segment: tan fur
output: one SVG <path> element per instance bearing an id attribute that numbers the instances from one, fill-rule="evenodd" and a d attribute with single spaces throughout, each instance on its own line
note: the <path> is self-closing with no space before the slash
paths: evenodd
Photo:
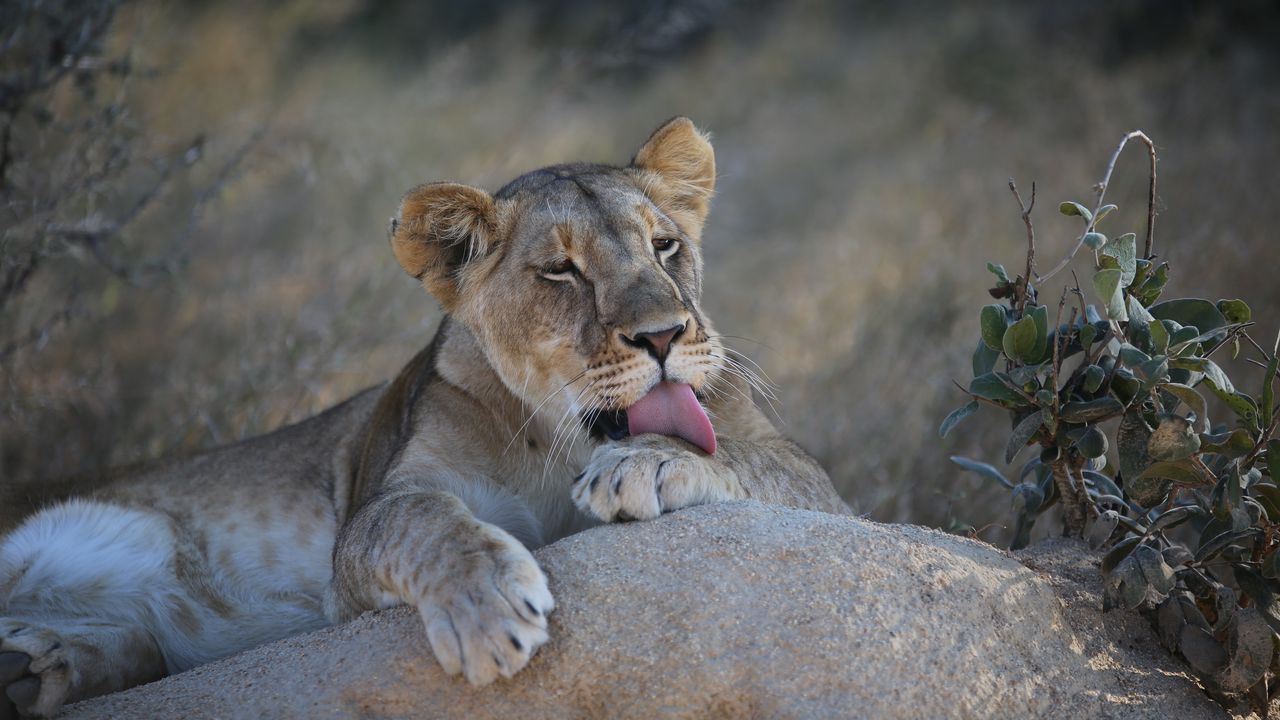
<path id="1" fill-rule="evenodd" d="M 702 262 L 699 244 L 715 183 L 715 158 L 707 137 L 683 117 L 657 129 L 626 168 L 584 164 L 551 167 L 523 176 L 495 194 L 450 182 L 422 185 L 406 193 L 389 233 L 395 257 L 450 313 L 435 338 L 395 379 L 307 422 L 241 444 L 133 472 L 94 494 L 97 501 L 153 516 L 167 534 L 171 625 L 195 636 L 225 618 L 241 623 L 251 607 L 258 618 L 291 618 L 279 636 L 324 620 L 341 621 L 373 608 L 405 603 L 418 608 L 432 649 L 445 670 L 481 685 L 519 671 L 543 641 L 554 600 L 530 549 L 597 522 L 647 518 L 693 504 L 747 497 L 833 512 L 848 512 L 819 465 L 778 433 L 756 406 L 740 360 L 728 354 L 700 307 Z M 649 434 L 611 442 L 591 430 L 600 414 L 627 408 L 663 378 L 692 385 L 710 412 L 720 444 L 713 457 L 681 440 Z M 165 642 L 142 646 L 134 668 L 111 641 L 72 660 L 91 684 L 31 671 L 47 688 L 32 712 L 154 676 L 157 652 L 177 671 Z M 95 641 L 78 630 L 93 614 L 70 617 L 9 593 L 25 570 L 5 567 L 0 553 L 0 614 L 78 647 Z M 662 362 L 635 341 L 640 334 L 681 327 Z M 199 648 L 191 652 L 232 653 L 240 647 Z M 122 627 L 116 637 L 138 637 L 138 627 Z"/>

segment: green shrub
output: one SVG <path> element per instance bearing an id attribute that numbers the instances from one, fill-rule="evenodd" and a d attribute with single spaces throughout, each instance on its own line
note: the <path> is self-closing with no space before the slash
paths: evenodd
<path id="1" fill-rule="evenodd" d="M 992 465 L 957 456 L 952 460 L 1011 489 L 1014 520 L 1013 550 L 1026 546 L 1034 523 L 1050 508 L 1060 504 L 1065 534 L 1085 537 L 1093 546 L 1109 548 L 1101 564 L 1105 577 L 1104 609 L 1141 610 L 1152 619 L 1164 644 L 1187 660 L 1213 696 L 1225 704 L 1246 701 L 1266 715 L 1269 680 L 1276 676 L 1280 604 L 1280 442 L 1275 436 L 1280 416 L 1274 395 L 1279 337 L 1269 353 L 1248 334 L 1253 325 L 1250 308 L 1241 300 L 1161 299 L 1171 268 L 1153 254 L 1156 155 L 1144 133 L 1127 134 L 1114 153 L 1092 207 L 1064 201 L 1058 210 L 1081 221 L 1076 248 L 1043 277 L 1035 272 L 1034 185 L 1027 205 L 1011 180 L 1010 188 L 1022 209 L 1028 243 L 1026 271 L 1012 279 L 1001 265 L 987 264 L 997 279 L 990 295 L 1003 302 L 981 308 L 968 403 L 949 414 L 939 430 L 942 436 L 985 403 L 1008 412 L 1012 425 L 1004 460 L 1010 464 L 1029 445 L 1038 449 L 1011 481 Z M 1148 149 L 1151 169 L 1147 229 L 1140 253 L 1136 234 L 1104 235 L 1099 225 L 1115 207 L 1103 202 L 1117 158 L 1130 140 L 1140 140 Z M 1038 303 L 1038 289 L 1082 250 L 1093 254 L 1094 270 L 1086 291 L 1077 280 L 1063 291 L 1054 306 Z M 1213 358 L 1221 353 L 1240 354 L 1264 373 L 1239 388 Z M 1217 397 L 1232 416 L 1229 423 L 1211 425 L 1207 396 Z"/>

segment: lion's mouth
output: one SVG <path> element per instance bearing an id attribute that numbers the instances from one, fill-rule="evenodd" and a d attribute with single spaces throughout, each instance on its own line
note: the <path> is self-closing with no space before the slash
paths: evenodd
<path id="1" fill-rule="evenodd" d="M 661 382 L 626 410 L 615 410 L 598 413 L 587 429 L 596 440 L 619 440 L 633 434 L 653 433 L 681 438 L 713 455 L 716 448 L 716 438 L 710 419 L 690 385 Z"/>
<path id="2" fill-rule="evenodd" d="M 629 426 L 625 410 L 612 410 L 598 413 L 588 428 L 590 435 L 597 440 L 602 440 L 606 438 L 617 441 L 629 436 Z"/>

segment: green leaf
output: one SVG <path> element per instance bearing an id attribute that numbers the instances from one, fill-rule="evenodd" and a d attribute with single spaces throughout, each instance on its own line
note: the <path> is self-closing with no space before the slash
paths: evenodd
<path id="1" fill-rule="evenodd" d="M 1258 609 L 1269 626 L 1276 632 L 1280 632 L 1280 604 L 1275 595 L 1268 587 L 1268 583 L 1262 577 L 1245 566 L 1235 565 L 1233 568 L 1235 577 L 1241 589 L 1252 600 L 1252 606 Z"/>
<path id="2" fill-rule="evenodd" d="M 1074 445 L 1083 457 L 1092 459 L 1104 456 L 1108 448 L 1108 439 L 1101 429 L 1096 426 L 1089 426 L 1085 432 L 1076 440 Z"/>
<path id="3" fill-rule="evenodd" d="M 1098 232 L 1090 232 L 1085 234 L 1083 239 L 1086 246 L 1094 250 L 1098 250 L 1106 244 L 1107 240 L 1106 236 Z"/>
<path id="4" fill-rule="evenodd" d="M 1096 392 L 1100 387 L 1106 376 L 1106 372 L 1102 368 L 1097 365 L 1090 365 L 1085 370 L 1083 376 L 1083 388 L 1086 392 L 1091 394 Z"/>
<path id="5" fill-rule="evenodd" d="M 1226 630 L 1228 626 L 1233 620 L 1239 607 L 1238 603 L 1239 598 L 1233 589 L 1225 586 L 1221 586 L 1216 589 L 1213 600 L 1214 609 L 1217 616 L 1212 626 L 1214 631 L 1221 631 Z"/>
<path id="6" fill-rule="evenodd" d="M 1174 462 L 1164 461 L 1154 462 L 1150 465 L 1138 476 L 1138 480 L 1169 480 L 1186 485 L 1197 486 L 1206 484 L 1210 481 L 1204 477 L 1189 460 L 1183 460 Z"/>
<path id="7" fill-rule="evenodd" d="M 1005 460 L 1007 464 L 1012 462 L 1014 458 L 1030 441 L 1040 428 L 1042 424 L 1042 417 L 1040 412 L 1034 412 L 1021 420 L 1014 429 L 1007 443 L 1005 454 Z"/>
<path id="8" fill-rule="evenodd" d="M 1227 649 L 1231 661 L 1216 679 L 1219 686 L 1228 693 L 1244 693 L 1262 681 L 1270 667 L 1275 650 L 1275 639 L 1270 627 L 1257 609 L 1251 607 L 1237 609 L 1228 638 Z"/>
<path id="9" fill-rule="evenodd" d="M 999 352 L 988 347 L 983 339 L 979 339 L 973 354 L 971 361 L 973 373 L 975 377 L 983 375 L 992 372 L 999 357 Z"/>
<path id="10" fill-rule="evenodd" d="M 1110 395 L 1087 401 L 1075 401 L 1067 403 L 1063 406 L 1060 416 L 1064 421 L 1074 423 L 1083 423 L 1094 422 L 1124 412 L 1124 405 Z"/>
<path id="11" fill-rule="evenodd" d="M 1280 483 L 1280 439 L 1271 439 L 1267 444 L 1267 451 L 1266 449 L 1268 473 L 1273 482 Z"/>
<path id="12" fill-rule="evenodd" d="M 1148 323 L 1148 332 L 1151 338 L 1153 352 L 1160 354 L 1164 354 L 1168 352 L 1170 334 L 1164 320 Z"/>
<path id="13" fill-rule="evenodd" d="M 1280 488 L 1270 483 L 1255 483 L 1250 489 L 1254 496 L 1263 507 L 1269 520 L 1273 523 L 1280 521 Z"/>
<path id="14" fill-rule="evenodd" d="M 1145 306 L 1151 306 L 1159 297 L 1168 280 L 1168 263 L 1161 263 L 1154 272 L 1147 275 L 1142 281 L 1141 285 L 1134 292 Z"/>
<path id="15" fill-rule="evenodd" d="M 1130 610 L 1137 610 L 1150 600 L 1163 599 L 1153 592 L 1136 556 L 1144 546 L 1140 544 L 1131 554 L 1118 564 L 1112 572 L 1107 576 L 1104 588 L 1104 610 L 1116 607 L 1123 607 Z"/>
<path id="16" fill-rule="evenodd" d="M 984 343 L 992 350 L 998 351 L 1002 349 L 1002 340 L 1007 328 L 1007 314 L 1004 306 L 997 304 L 992 304 L 982 308 L 980 315 L 981 336 Z"/>
<path id="17" fill-rule="evenodd" d="M 1006 356 L 1012 359 L 1028 362 L 1033 361 L 1032 353 L 1035 348 L 1037 340 L 1037 326 L 1035 320 L 1029 316 L 1025 316 L 1008 328 L 1003 337 L 1002 348 Z"/>
<path id="18" fill-rule="evenodd" d="M 1171 352 L 1185 358 L 1190 358 L 1196 353 L 1185 352 L 1196 344 L 1221 338 L 1229 331 L 1241 327 L 1240 325 L 1227 325 L 1217 329 L 1201 332 L 1194 326 L 1183 327 L 1171 337 Z M 1194 335 L 1189 331 L 1196 330 Z"/>
<path id="19" fill-rule="evenodd" d="M 1203 368 L 1200 370 L 1205 373 L 1205 379 L 1213 385 L 1215 390 L 1225 393 L 1235 393 L 1235 388 L 1223 370 L 1217 364 L 1210 360 L 1205 359 Z"/>
<path id="20" fill-rule="evenodd" d="M 1194 432 L 1186 418 L 1173 414 L 1162 414 L 1159 426 L 1153 432 L 1148 441 L 1148 454 L 1153 460 L 1173 462 L 1187 458 L 1199 451 L 1201 443 L 1198 435 Z"/>
<path id="21" fill-rule="evenodd" d="M 1027 403 L 1023 397 L 1008 386 L 1007 382 L 1011 382 L 1007 377 L 997 372 L 992 372 L 976 377 L 970 382 L 969 391 L 974 396 L 1008 407 L 1025 406 Z"/>
<path id="22" fill-rule="evenodd" d="M 1150 260 L 1139 258 L 1135 261 L 1136 269 L 1134 280 L 1131 284 L 1131 288 L 1136 290 L 1149 277 L 1153 264 Z"/>
<path id="23" fill-rule="evenodd" d="M 1222 392 L 1211 380 L 1208 384 L 1211 391 L 1225 403 L 1240 420 L 1245 427 L 1257 433 L 1261 428 L 1259 424 L 1258 409 L 1253 399 L 1249 396 L 1239 392 Z"/>
<path id="24" fill-rule="evenodd" d="M 1200 342 L 1202 340 L 1212 338 L 1216 333 L 1216 331 L 1210 331 L 1206 334 L 1202 335 L 1196 326 L 1184 326 L 1173 321 L 1161 320 L 1162 323 L 1173 323 L 1177 325 L 1177 328 L 1173 330 L 1170 339 L 1171 351 L 1175 350 L 1187 345 Z"/>
<path id="25" fill-rule="evenodd" d="M 1015 512 L 1026 512 L 1034 514 L 1040 510 L 1044 500 L 1044 495 L 1037 485 L 1029 483 L 1020 483 L 1013 489 L 1011 504 Z"/>
<path id="26" fill-rule="evenodd" d="M 1133 346 L 1126 343 L 1122 343 L 1119 349 L 1118 356 L 1120 360 L 1125 366 L 1132 367 L 1136 367 L 1150 360 L 1150 356 Z"/>
<path id="27" fill-rule="evenodd" d="M 1132 344 L 1142 349 L 1151 349 L 1152 343 L 1152 338 L 1150 326 L 1153 322 L 1159 325 L 1137 298 L 1131 295 L 1125 294 L 1126 307 L 1129 318 L 1127 329 L 1127 336 Z"/>
<path id="28" fill-rule="evenodd" d="M 1135 399 L 1143 387 L 1142 383 L 1136 378 L 1132 371 L 1120 367 L 1112 378 L 1110 390 L 1123 404 L 1127 405 Z"/>
<path id="29" fill-rule="evenodd" d="M 1248 527 L 1242 530 L 1227 530 L 1209 539 L 1198 548 L 1195 554 L 1196 561 L 1203 562 L 1213 557 L 1229 545 L 1239 543 L 1253 538 L 1262 534 L 1261 528 L 1253 527 Z"/>
<path id="30" fill-rule="evenodd" d="M 1002 473 L 992 465 L 969 459 L 962 456 L 951 456 L 949 459 L 964 469 L 975 473 L 987 478 L 995 481 L 1008 489 L 1013 489 L 1014 485 L 1004 477 Z"/>
<path id="31" fill-rule="evenodd" d="M 1234 393 L 1235 389 L 1230 380 L 1218 365 L 1208 358 L 1175 358 L 1170 361 L 1172 367 L 1196 371 L 1204 373 L 1205 379 L 1209 381 L 1218 394 L 1224 393 L 1229 394 Z"/>
<path id="32" fill-rule="evenodd" d="M 1178 644 L 1179 650 L 1190 666 L 1203 676 L 1212 677 L 1226 668 L 1229 662 L 1229 656 L 1225 648 L 1208 632 L 1198 627 L 1188 624 L 1182 629 Z"/>
<path id="33" fill-rule="evenodd" d="M 1176 653 L 1183 628 L 1188 625 L 1183 609 L 1182 597 L 1176 596 L 1161 604 L 1157 611 L 1156 623 L 1160 640 L 1163 646 L 1172 653 Z"/>
<path id="34" fill-rule="evenodd" d="M 1000 282 L 1009 284 L 1010 280 L 1003 265 L 989 262 L 986 265 L 987 269 L 995 275 Z"/>
<path id="35" fill-rule="evenodd" d="M 1126 288 L 1133 282 L 1136 271 L 1136 235 L 1132 233 L 1128 233 L 1108 241 L 1101 251 L 1103 255 L 1114 258 L 1122 272 L 1121 286 Z"/>
<path id="36" fill-rule="evenodd" d="M 1030 533 L 1034 525 L 1036 517 L 1044 505 L 1044 495 L 1042 490 L 1034 484 L 1022 483 L 1014 487 L 1011 504 L 1015 517 L 1014 535 L 1010 545 L 1010 550 L 1018 550 L 1026 547 L 1030 541 Z"/>
<path id="37" fill-rule="evenodd" d="M 1096 335 L 1096 328 L 1090 323 L 1085 323 L 1080 327 L 1078 332 L 1082 349 L 1087 352 Z"/>
<path id="38" fill-rule="evenodd" d="M 1085 480 L 1088 486 L 1095 488 L 1098 493 L 1119 496 L 1123 494 L 1117 485 L 1108 477 L 1104 474 L 1094 471 L 1082 468 L 1081 473 Z"/>
<path id="39" fill-rule="evenodd" d="M 1031 362 L 1040 362 L 1046 359 L 1046 352 L 1049 348 L 1048 343 L 1048 323 L 1047 307 L 1043 305 L 1037 305 L 1027 309 L 1027 311 L 1034 321 L 1036 328 L 1036 341 L 1031 353 Z"/>
<path id="40" fill-rule="evenodd" d="M 939 438 L 945 438 L 950 431 L 964 419 L 975 413 L 978 410 L 979 404 L 975 399 L 971 401 L 953 411 L 945 418 L 940 427 L 939 432 Z"/>
<path id="41" fill-rule="evenodd" d="M 1116 543 L 1113 547 L 1104 557 L 1101 564 L 1101 569 L 1104 575 L 1108 574 L 1114 570 L 1118 564 L 1128 556 L 1138 544 L 1141 538 L 1137 536 L 1130 536 Z"/>
<path id="42" fill-rule="evenodd" d="M 1113 204 L 1107 204 L 1097 209 L 1095 225 L 1111 212 L 1117 208 L 1117 206 Z"/>
<path id="43" fill-rule="evenodd" d="M 1165 319 L 1174 320 L 1185 326 L 1194 326 L 1202 333 L 1217 330 L 1229 324 L 1226 318 L 1215 304 L 1203 299 L 1192 298 L 1165 301 L 1151 306 L 1149 310 L 1153 317 L 1163 320 Z"/>
<path id="44" fill-rule="evenodd" d="M 1253 450 L 1254 444 L 1252 436 L 1244 429 L 1238 428 L 1232 431 L 1216 434 L 1205 434 L 1201 436 L 1201 452 L 1208 452 L 1217 453 L 1233 459 L 1243 457 Z"/>
<path id="45" fill-rule="evenodd" d="M 1191 387 L 1175 383 L 1164 383 L 1159 386 L 1161 390 L 1168 392 L 1190 408 L 1201 422 L 1206 433 L 1209 429 L 1209 422 L 1207 412 L 1207 404 L 1203 396 Z"/>
<path id="46" fill-rule="evenodd" d="M 1081 216 L 1087 224 L 1092 221 L 1092 213 L 1082 205 L 1075 202 L 1067 201 L 1060 204 L 1059 209 L 1062 214 L 1068 216 Z"/>
<path id="47" fill-rule="evenodd" d="M 1149 545 L 1141 545 L 1132 553 L 1142 570 L 1151 591 L 1158 595 L 1159 599 L 1152 600 L 1157 603 L 1163 601 L 1174 588 L 1175 582 L 1173 570 L 1164 560 L 1162 555 L 1158 549 Z"/>
<path id="48" fill-rule="evenodd" d="M 1135 370 L 1139 376 L 1143 378 L 1143 388 L 1147 391 L 1157 384 L 1168 379 L 1168 358 L 1162 355 L 1159 355 L 1148 360 L 1137 366 Z"/>
<path id="49" fill-rule="evenodd" d="M 1011 369 L 1008 373 L 1010 379 L 1015 386 L 1025 389 L 1027 385 L 1038 382 L 1038 378 L 1041 368 L 1036 365 L 1023 365 Z"/>
<path id="50" fill-rule="evenodd" d="M 1224 299 L 1217 302 L 1215 307 L 1219 310 L 1229 323 L 1234 324 L 1246 323 L 1250 322 L 1251 316 L 1251 310 L 1247 303 L 1242 300 L 1237 299 L 1229 300 Z"/>
<path id="51" fill-rule="evenodd" d="M 1164 512 L 1151 523 L 1148 531 L 1154 532 L 1172 528 L 1180 525 L 1198 515 L 1203 516 L 1208 514 L 1194 506 L 1178 506 Z M 1170 565 L 1177 565 L 1193 561 L 1193 556 L 1184 548 L 1176 545 L 1166 549 L 1165 558 Z M 1171 560 L 1172 556 L 1179 559 L 1175 561 Z M 1176 548 L 1172 553 L 1166 551 Z"/>
<path id="52" fill-rule="evenodd" d="M 1125 303 L 1123 298 L 1122 271 L 1117 269 L 1105 269 L 1097 272 L 1093 278 L 1094 288 L 1098 296 L 1103 303 L 1107 316 L 1115 321 L 1124 321 L 1128 319 Z"/>

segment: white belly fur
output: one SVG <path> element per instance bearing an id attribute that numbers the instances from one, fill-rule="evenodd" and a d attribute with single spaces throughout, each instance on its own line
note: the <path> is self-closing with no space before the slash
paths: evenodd
<path id="1" fill-rule="evenodd" d="M 169 672 L 178 672 L 267 641 L 325 626 L 317 596 L 300 591 L 327 584 L 331 538 L 317 537 L 311 547 L 299 547 L 294 557 L 281 557 L 280 567 L 295 566 L 295 571 L 270 574 L 250 561 L 221 568 L 217 556 L 251 559 L 256 555 L 235 545 L 262 542 L 256 533 L 235 534 L 210 533 L 209 554 L 199 588 L 178 578 L 189 556 L 180 556 L 184 540 L 174 520 L 163 513 L 81 498 L 54 506 L 33 515 L 0 542 L 0 614 L 46 621 L 64 618 L 91 618 L 107 624 L 144 627 L 158 642 Z"/>

